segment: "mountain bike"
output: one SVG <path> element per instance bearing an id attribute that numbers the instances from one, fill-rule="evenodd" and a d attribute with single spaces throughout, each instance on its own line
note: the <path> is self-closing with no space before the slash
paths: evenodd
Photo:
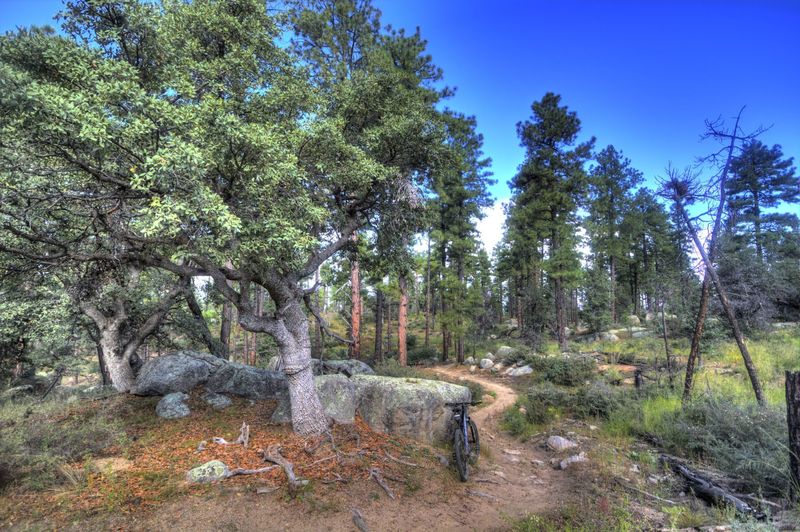
<path id="1" fill-rule="evenodd" d="M 480 450 L 479 436 L 476 424 L 470 418 L 468 412 L 468 406 L 475 406 L 481 402 L 460 402 L 446 403 L 446 406 L 452 407 L 451 429 L 456 468 L 460 477 L 461 481 L 467 481 L 469 476 L 469 464 L 476 464 Z"/>

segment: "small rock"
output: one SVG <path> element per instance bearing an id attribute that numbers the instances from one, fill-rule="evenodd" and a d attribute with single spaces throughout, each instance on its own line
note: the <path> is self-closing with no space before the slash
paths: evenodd
<path id="1" fill-rule="evenodd" d="M 497 470 L 492 473 L 499 477 L 505 479 L 507 478 L 504 472 Z"/>
<path id="2" fill-rule="evenodd" d="M 445 467 L 449 467 L 450 461 L 449 463 L 449 459 L 445 456 L 441 454 L 436 454 L 437 458 L 442 466 Z"/>
<path id="3" fill-rule="evenodd" d="M 488 337 L 492 340 L 495 340 L 499 337 L 495 334 L 492 334 Z"/>
<path id="4" fill-rule="evenodd" d="M 487 352 L 484 356 L 483 358 L 495 361 L 495 355 L 490 352 Z"/>
<path id="5" fill-rule="evenodd" d="M 520 461 L 520 459 L 516 457 L 512 456 L 507 456 L 505 457 L 508 462 L 515 463 L 519 463 Z"/>
<path id="6" fill-rule="evenodd" d="M 547 446 L 556 451 L 561 451 L 572 448 L 577 447 L 577 445 L 575 442 L 560 436 L 550 436 L 547 441 Z"/>
<path id="7" fill-rule="evenodd" d="M 659 484 L 660 480 L 656 476 L 652 475 L 649 475 L 647 481 L 648 479 L 648 482 L 655 485 Z"/>
<path id="8" fill-rule="evenodd" d="M 514 352 L 513 348 L 509 346 L 502 346 L 497 349 L 497 356 L 502 358 L 506 357 Z"/>
<path id="9" fill-rule="evenodd" d="M 618 342 L 619 338 L 616 334 L 608 332 L 604 332 L 600 333 L 600 340 L 610 342 Z"/>
<path id="10" fill-rule="evenodd" d="M 630 467 L 630 471 L 634 473 L 639 473 L 640 471 L 639 465 L 635 464 Z"/>
<path id="11" fill-rule="evenodd" d="M 512 377 L 518 377 L 531 374 L 533 373 L 533 369 L 529 366 L 525 365 L 512 370 L 509 375 Z"/>
<path id="12" fill-rule="evenodd" d="M 517 456 L 521 455 L 521 451 L 517 450 L 509 449 L 505 449 L 504 448 L 503 453 L 510 455 Z"/>
<path id="13" fill-rule="evenodd" d="M 208 404 L 215 410 L 221 410 L 231 405 L 232 401 L 226 396 L 218 393 L 212 392 L 206 392 L 202 397 L 204 401 Z"/>
<path id="14" fill-rule="evenodd" d="M 277 491 L 278 488 L 272 487 L 261 486 L 256 488 L 256 493 L 259 494 L 266 494 L 271 493 Z"/>
<path id="15" fill-rule="evenodd" d="M 471 365 L 469 369 L 470 373 L 474 373 L 476 371 L 477 367 L 476 365 Z"/>
<path id="16" fill-rule="evenodd" d="M 469 365 L 470 366 L 475 364 L 476 362 L 474 358 L 474 357 L 471 356 L 466 359 L 465 360 L 463 364 L 465 365 Z"/>
<path id="17" fill-rule="evenodd" d="M 229 470 L 226 464 L 218 460 L 212 460 L 187 472 L 187 481 L 195 483 L 206 483 L 213 482 L 227 478 L 229 474 Z"/>
<path id="18" fill-rule="evenodd" d="M 568 468 L 571 464 L 576 463 L 584 462 L 588 461 L 588 459 L 583 451 L 577 455 L 573 455 L 561 461 L 559 464 L 560 469 L 564 470 Z"/>
<path id="19" fill-rule="evenodd" d="M 204 440 L 200 442 L 196 450 L 196 452 L 201 452 L 205 450 L 207 445 L 207 441 L 205 440 Z"/>
<path id="20" fill-rule="evenodd" d="M 166 395 L 159 401 L 155 409 L 157 416 L 167 419 L 176 419 L 189 416 L 191 412 L 187 402 L 189 397 L 186 393 L 180 392 L 175 392 Z"/>
<path id="21" fill-rule="evenodd" d="M 530 463 L 538 467 L 542 467 L 546 464 L 541 460 L 537 459 L 532 459 L 531 458 Z"/>
<path id="22" fill-rule="evenodd" d="M 518 409 L 519 412 L 524 415 L 527 414 L 527 410 L 526 407 L 522 406 L 521 405 Z"/>
<path id="23" fill-rule="evenodd" d="M 487 358 L 485 358 L 480 361 L 480 368 L 483 369 L 490 369 L 492 368 L 494 364 L 492 360 Z"/>
<path id="24" fill-rule="evenodd" d="M 588 428 L 591 430 L 589 431 L 594 431 L 598 430 L 598 427 L 593 425 L 589 425 Z"/>

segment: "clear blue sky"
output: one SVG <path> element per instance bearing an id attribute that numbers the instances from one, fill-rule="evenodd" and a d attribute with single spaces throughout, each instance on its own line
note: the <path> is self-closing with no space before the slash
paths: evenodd
<path id="1" fill-rule="evenodd" d="M 530 104 L 549 90 L 561 94 L 564 103 L 579 114 L 585 136 L 596 135 L 598 148 L 613 143 L 644 173 L 649 184 L 670 162 L 681 168 L 715 147 L 699 141 L 704 119 L 733 115 L 745 104 L 744 128 L 773 125 L 761 140 L 782 145 L 786 156 L 800 157 L 800 0 L 633 1 L 567 0 L 554 1 L 496 0 L 375 0 L 387 23 L 412 30 L 419 25 L 436 63 L 444 69 L 446 83 L 458 89 L 449 107 L 476 116 L 498 184 L 492 190 L 499 200 L 509 196 L 507 184 L 522 159 L 514 124 L 530 116 Z M 49 23 L 62 4 L 59 0 L 0 0 L 0 32 L 24 25 Z"/>

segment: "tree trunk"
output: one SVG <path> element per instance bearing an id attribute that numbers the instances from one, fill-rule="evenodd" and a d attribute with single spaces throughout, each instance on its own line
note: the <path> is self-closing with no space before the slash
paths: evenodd
<path id="1" fill-rule="evenodd" d="M 785 376 L 786 402 L 787 408 L 787 420 L 789 439 L 790 467 L 790 473 L 792 481 L 790 485 L 790 500 L 793 502 L 800 500 L 800 372 L 792 372 L 786 371 Z"/>
<path id="2" fill-rule="evenodd" d="M 286 301 L 276 301 L 277 306 L 282 309 L 283 321 L 286 330 L 275 335 L 287 380 L 291 411 L 293 431 L 301 435 L 321 434 L 328 428 L 327 419 L 315 388 L 312 369 L 309 330 L 307 319 L 300 302 L 295 299 Z"/>
<path id="3" fill-rule="evenodd" d="M 407 333 L 407 308 L 408 304 L 407 283 L 407 278 L 404 272 L 398 276 L 398 283 L 400 294 L 400 298 L 398 310 L 398 363 L 403 366 L 407 365 L 407 343 L 406 339 Z"/>
<path id="4" fill-rule="evenodd" d="M 690 235 L 704 262 L 707 273 L 710 275 L 721 304 L 730 323 L 738 346 L 748 373 L 755 396 L 760 405 L 766 404 L 766 402 L 757 372 L 745 342 L 737 320 L 724 289 L 703 245 L 700 241 L 696 231 L 691 222 L 681 200 L 677 197 L 676 205 L 689 231 Z"/>
<path id="5" fill-rule="evenodd" d="M 462 364 L 464 360 L 464 343 L 463 320 L 462 313 L 460 310 L 457 314 L 457 334 L 455 350 L 456 350 L 456 358 L 459 364 Z M 463 256 L 458 256 L 456 269 L 459 283 L 459 290 L 465 290 Z"/>
<path id="6" fill-rule="evenodd" d="M 673 359 L 668 339 L 668 333 L 664 307 L 665 307 L 663 300 L 661 300 L 661 310 L 660 308 L 662 327 L 663 339 L 665 347 L 665 352 L 670 389 L 674 387 L 674 382 Z"/>
<path id="7" fill-rule="evenodd" d="M 187 305 L 194 318 L 203 340 L 210 353 L 220 358 L 223 354 L 219 344 L 214 339 L 203 316 L 201 308 L 194 294 L 193 286 L 189 285 L 186 292 L 186 299 Z"/>
<path id="8" fill-rule="evenodd" d="M 431 244 L 430 233 L 428 236 L 427 257 L 426 280 L 426 291 L 425 314 L 425 337 L 424 344 L 427 349 L 429 347 L 430 339 L 430 325 L 431 303 Z"/>
<path id="9" fill-rule="evenodd" d="M 220 342 L 222 345 L 222 357 L 230 361 L 231 345 L 231 327 L 233 316 L 233 305 L 226 300 L 223 304 L 222 309 L 220 332 Z"/>
<path id="10" fill-rule="evenodd" d="M 568 344 L 566 334 L 565 298 L 562 280 L 560 277 L 554 277 L 554 296 L 556 315 L 556 330 L 559 349 L 563 352 L 568 350 Z"/>
<path id="11" fill-rule="evenodd" d="M 135 381 L 135 376 L 132 368 L 130 362 L 129 354 L 124 349 L 120 347 L 121 343 L 118 329 L 114 328 L 109 328 L 100 331 L 100 348 L 103 354 L 105 364 L 111 383 L 116 391 L 126 393 L 130 391 L 134 385 Z"/>
<path id="12" fill-rule="evenodd" d="M 610 306 L 612 323 L 617 324 L 618 320 L 616 302 L 616 262 L 613 254 L 610 258 L 610 298 L 611 296 Z"/>
<path id="13" fill-rule="evenodd" d="M 361 296 L 360 273 L 360 266 L 355 251 L 351 259 L 351 273 L 350 277 L 351 285 L 351 342 L 349 352 L 349 357 L 357 359 L 361 357 L 361 334 L 360 330 L 361 320 Z M 358 239 L 355 232 L 352 240 Z"/>
<path id="14" fill-rule="evenodd" d="M 101 379 L 101 384 L 106 387 L 112 383 L 105 361 L 105 359 L 102 348 L 98 341 L 96 344 L 96 349 Z"/>
<path id="15" fill-rule="evenodd" d="M 375 326 L 375 359 L 378 363 L 383 362 L 384 358 L 383 353 L 383 316 L 384 296 L 382 290 L 376 288 Z"/>
<path id="16" fill-rule="evenodd" d="M 392 349 L 392 306 L 391 299 L 387 297 L 386 304 L 386 309 L 387 313 L 386 320 L 386 352 L 387 356 L 391 353 Z"/>

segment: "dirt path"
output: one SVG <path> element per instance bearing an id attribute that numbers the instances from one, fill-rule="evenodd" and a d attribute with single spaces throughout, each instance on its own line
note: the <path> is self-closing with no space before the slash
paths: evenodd
<path id="1" fill-rule="evenodd" d="M 427 530 L 507 530 L 515 519 L 531 512 L 552 511 L 571 498 L 576 483 L 570 471 L 556 471 L 547 464 L 550 457 L 547 451 L 503 434 L 498 427 L 502 412 L 516 401 L 517 395 L 510 387 L 495 379 L 471 374 L 464 367 L 446 366 L 430 370 L 453 381 L 464 379 L 475 381 L 497 396 L 491 403 L 475 411 L 472 416 L 479 428 L 482 452 L 468 482 L 459 482 L 452 467 L 445 470 L 438 464 L 419 468 L 412 473 L 418 475 L 419 486 L 413 491 L 399 489 L 397 500 L 390 500 L 375 483 L 367 481 L 313 492 L 299 500 L 289 501 L 276 494 L 263 495 L 223 488 L 207 495 L 181 499 L 140 515 L 121 517 L 119 523 L 104 521 L 100 529 L 116 526 L 131 530 L 356 530 L 351 509 L 358 509 L 370 531 Z"/>

